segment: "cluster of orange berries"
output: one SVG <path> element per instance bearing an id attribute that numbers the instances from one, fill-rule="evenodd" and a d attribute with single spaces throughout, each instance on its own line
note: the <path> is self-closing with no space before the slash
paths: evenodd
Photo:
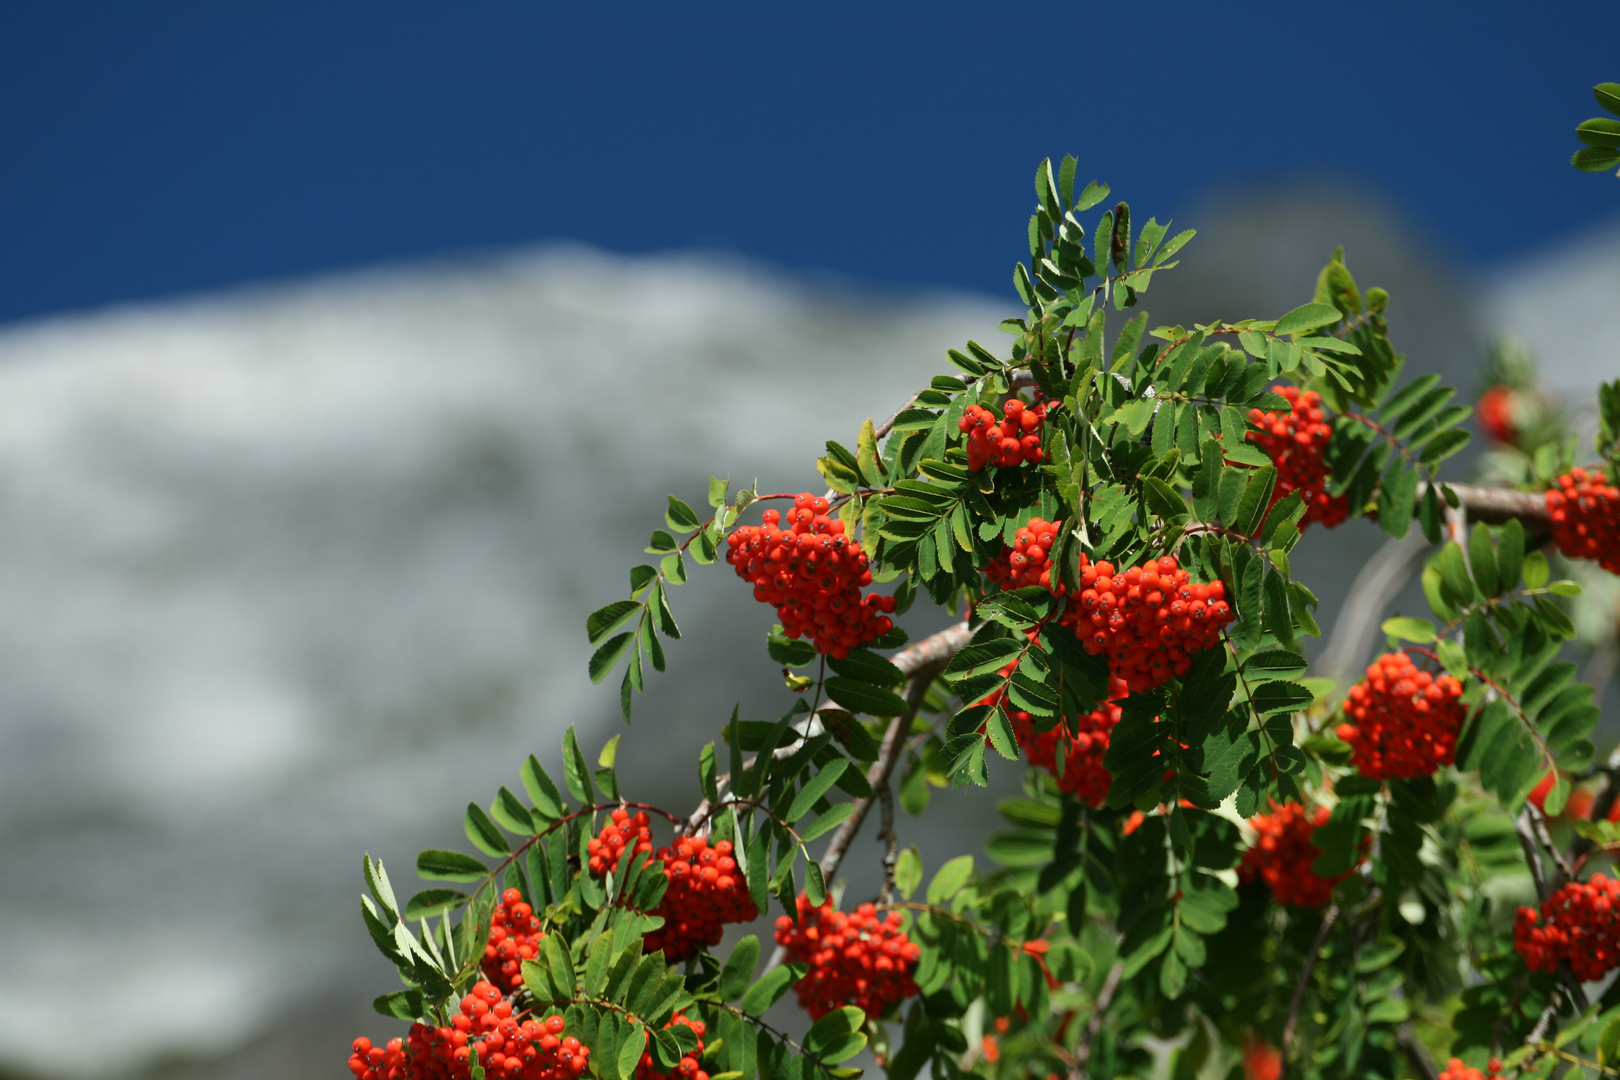
<path id="1" fill-rule="evenodd" d="M 837 1008 L 851 1004 L 864 1010 L 869 1018 L 878 1019 L 890 1005 L 919 992 L 912 975 L 921 952 L 901 928 L 902 917 L 895 911 L 880 919 L 873 904 L 864 902 L 852 913 L 837 912 L 830 902 L 815 908 L 802 894 L 797 901 L 798 921 L 783 915 L 776 922 L 775 941 L 786 948 L 789 958 L 808 965 L 808 972 L 795 986 L 799 1002 L 814 1020 Z"/>
<path id="2" fill-rule="evenodd" d="M 1061 582 L 1054 584 L 1051 578 L 1053 567 L 1050 555 L 1062 525 L 1061 521 L 1047 522 L 1037 516 L 1016 530 L 1014 548 L 1005 550 L 1000 558 L 993 560 L 986 568 L 986 577 L 1006 591 L 1031 586 L 1044 586 L 1060 596 L 1064 591 Z"/>
<path id="3" fill-rule="evenodd" d="M 1349 514 L 1346 496 L 1333 497 L 1328 490 L 1330 470 L 1323 457 L 1331 437 L 1331 427 L 1326 421 L 1319 394 L 1283 384 L 1272 389 L 1291 402 L 1291 410 L 1287 412 L 1250 409 L 1249 420 L 1252 428 L 1245 437 L 1271 457 L 1278 474 L 1267 510 L 1291 492 L 1298 489 L 1307 508 L 1300 524 L 1318 522 L 1330 528 L 1343 522 Z"/>
<path id="4" fill-rule="evenodd" d="M 1246 883 L 1258 879 L 1265 883 L 1279 903 L 1301 907 L 1320 907 L 1328 903 L 1339 881 L 1348 876 L 1348 872 L 1330 878 L 1318 876 L 1311 867 L 1322 852 L 1312 841 L 1313 832 L 1328 821 L 1331 811 L 1320 805 L 1309 811 L 1296 801 L 1273 807 L 1273 813 L 1257 815 L 1249 820 L 1258 835 L 1255 845 L 1246 851 L 1239 869 L 1240 879 Z"/>
<path id="5" fill-rule="evenodd" d="M 980 471 L 988 465 L 998 467 L 1016 467 L 1026 462 L 1039 463 L 1044 457 L 1040 434 L 1046 411 L 1046 404 L 1029 405 L 1017 397 L 1008 400 L 1003 407 L 1004 418 L 999 420 L 990 410 L 980 405 L 968 405 L 959 423 L 959 430 L 967 436 L 968 468 L 973 471 Z"/>
<path id="6" fill-rule="evenodd" d="M 604 876 L 615 868 L 627 846 L 635 853 L 649 853 L 653 850 L 649 815 L 641 810 L 633 814 L 625 807 L 614 808 L 598 836 L 587 841 L 587 861 L 590 872 L 597 877 Z"/>
<path id="7" fill-rule="evenodd" d="M 509 993 L 522 984 L 521 965 L 524 960 L 532 960 L 538 955 L 539 943 L 544 937 L 540 919 L 534 915 L 532 907 L 523 901 L 518 889 L 506 889 L 492 914 L 490 932 L 481 967 L 486 978 L 504 992 Z"/>
<path id="8" fill-rule="evenodd" d="M 873 595 L 862 598 L 860 590 L 872 582 L 869 559 L 855 539 L 846 537 L 843 520 L 827 516 L 831 504 L 824 498 L 801 492 L 786 516 L 787 528 L 778 527 L 783 517 L 774 509 L 764 511 L 761 526 L 742 526 L 730 533 L 726 558 L 741 578 L 753 584 L 755 599 L 775 607 L 788 638 L 809 638 L 818 652 L 842 659 L 853 649 L 881 637 L 891 629 L 894 597 Z"/>
<path id="9" fill-rule="evenodd" d="M 1620 488 L 1607 483 L 1602 470 L 1577 467 L 1559 478 L 1545 496 L 1548 512 L 1552 521 L 1554 541 L 1564 555 L 1573 558 L 1592 559 L 1609 572 L 1620 574 Z"/>
<path id="10" fill-rule="evenodd" d="M 1365 680 L 1351 687 L 1343 709 L 1355 722 L 1338 725 L 1337 735 L 1351 746 L 1355 765 L 1361 776 L 1371 779 L 1409 779 L 1428 776 L 1454 760 L 1457 739 L 1465 717 L 1460 682 L 1446 673 L 1437 677 L 1416 667 L 1405 652 L 1381 655 L 1366 671 Z"/>
<path id="11" fill-rule="evenodd" d="M 1219 642 L 1221 629 L 1233 618 L 1223 582 L 1195 583 L 1170 555 L 1121 572 L 1109 561 L 1092 562 L 1084 553 L 1080 557 L 1080 594 L 1071 598 L 1060 622 L 1073 630 L 1089 654 L 1107 656 L 1112 676 L 1124 682 L 1126 691 L 1144 692 L 1190 669 L 1191 656 Z M 986 578 L 1007 590 L 1040 584 L 1059 597 L 1068 592 L 1061 582 L 1053 580 L 1050 553 L 1063 524 L 1034 518 L 1015 532 L 1014 545 L 986 568 Z"/>
<path id="12" fill-rule="evenodd" d="M 1122 679 L 1110 680 L 1110 700 L 1077 720 L 1077 730 L 1070 731 L 1072 722 L 1058 724 L 1046 732 L 1037 732 L 1030 714 L 1023 712 L 1011 713 L 1014 733 L 1030 765 L 1046 769 L 1056 777 L 1059 788 L 1095 808 L 1100 808 L 1106 800 L 1112 777 L 1103 763 L 1113 729 L 1121 718 L 1122 710 L 1117 701 L 1128 695 L 1128 688 Z M 1063 769 L 1059 773 L 1057 758 L 1060 743 L 1064 753 Z"/>
<path id="13" fill-rule="evenodd" d="M 511 1003 L 494 984 L 480 980 L 462 1000 L 450 1024 L 438 1027 L 414 1023 L 404 1040 L 397 1038 L 378 1048 L 364 1037 L 355 1040 L 349 1060 L 350 1071 L 360 1080 L 469 1080 L 474 1049 L 490 1080 L 577 1080 L 587 1069 L 590 1050 L 575 1037 L 565 1036 L 563 1016 L 518 1018 Z"/>
<path id="14" fill-rule="evenodd" d="M 1532 971 L 1554 972 L 1560 961 L 1568 961 L 1576 977 L 1584 982 L 1596 981 L 1620 965 L 1620 881 L 1596 873 L 1589 882 L 1569 882 L 1544 901 L 1539 912 L 1529 907 L 1517 908 L 1514 931 L 1515 948 Z"/>
<path id="15" fill-rule="evenodd" d="M 598 835 L 587 842 L 588 867 L 594 875 L 603 876 L 616 867 L 626 847 L 659 863 L 668 883 L 664 897 L 652 913 L 664 917 L 664 926 L 645 935 L 645 951 L 662 951 L 671 963 L 686 960 L 705 947 L 720 944 L 724 924 L 751 922 L 759 915 L 735 858 L 732 842 L 723 840 L 711 846 L 705 836 L 682 837 L 653 854 L 649 816 L 644 812 L 631 813 L 623 806 L 614 810 Z"/>
<path id="16" fill-rule="evenodd" d="M 703 1037 L 706 1033 L 706 1026 L 701 1020 L 692 1020 L 683 1013 L 679 1013 L 663 1026 L 667 1029 L 678 1024 L 690 1028 L 697 1040 L 694 1051 L 682 1057 L 679 1063 L 669 1072 L 658 1071 L 651 1052 L 651 1038 L 649 1033 L 647 1047 L 636 1069 L 635 1080 L 709 1080 L 709 1074 L 700 1067 L 700 1059 L 704 1049 Z"/>
<path id="17" fill-rule="evenodd" d="M 1219 643 L 1221 631 L 1232 618 L 1223 583 L 1195 584 L 1170 555 L 1119 572 L 1108 560 L 1093 564 L 1081 555 L 1081 591 L 1061 621 L 1072 628 L 1089 654 L 1106 656 L 1113 676 L 1124 681 L 1131 692 L 1144 692 L 1190 670 L 1193 655 Z"/>
<path id="18" fill-rule="evenodd" d="M 1482 1073 L 1479 1069 L 1467 1065 L 1458 1058 L 1450 1058 L 1444 1070 L 1439 1073 L 1438 1080 L 1486 1080 L 1500 1075 L 1503 1065 L 1500 1059 L 1493 1056 L 1489 1059 L 1486 1072 Z"/>
<path id="19" fill-rule="evenodd" d="M 719 945 L 725 924 L 751 922 L 760 915 L 736 861 L 732 842 L 724 839 L 711 846 L 706 836 L 678 837 L 673 847 L 660 848 L 656 857 L 663 863 L 668 882 L 667 890 L 655 913 L 665 917 L 665 926 L 646 935 L 646 951 L 662 950 L 669 962 L 685 961 L 706 946 Z"/>

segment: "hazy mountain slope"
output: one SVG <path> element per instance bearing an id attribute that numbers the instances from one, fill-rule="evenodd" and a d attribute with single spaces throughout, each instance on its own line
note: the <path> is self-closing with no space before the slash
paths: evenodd
<path id="1" fill-rule="evenodd" d="M 701 504 L 710 472 L 757 475 L 768 491 L 812 486 L 819 440 L 889 412 L 967 336 L 993 338 L 1000 313 L 976 301 L 871 302 L 802 288 L 741 265 L 686 259 L 622 260 L 575 250 L 348 278 L 14 328 L 0 339 L 0 857 L 0 1060 L 61 1076 L 165 1053 L 207 1057 L 254 1035 L 275 1016 L 335 999 L 345 1006 L 289 1048 L 298 1058 L 338 1069 L 348 1037 L 388 1026 L 365 1006 L 393 983 L 354 911 L 361 850 L 386 856 L 409 888 L 415 849 L 456 842 L 466 800 L 486 801 L 531 749 L 555 762 L 562 728 L 573 722 L 594 747 L 618 725 L 616 688 L 585 679 L 584 613 L 619 595 L 670 490 Z M 639 797 L 694 802 L 697 734 L 712 731 L 738 698 L 755 718 L 786 703 L 761 646 L 771 616 L 722 565 L 702 573 L 674 599 L 687 638 L 671 647 L 674 673 L 654 680 L 622 767 Z M 71 1066 L 50 1031 L 55 1004 L 37 990 L 84 973 L 133 1004 L 74 1034 Z M 207 1071 L 259 1076 L 275 1055 L 263 1050 Z M 961 824 L 984 819 L 984 798 L 963 801 Z"/>

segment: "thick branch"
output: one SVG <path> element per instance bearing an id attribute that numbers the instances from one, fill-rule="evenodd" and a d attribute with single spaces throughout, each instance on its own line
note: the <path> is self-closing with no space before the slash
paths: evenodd
<path id="1" fill-rule="evenodd" d="M 1533 804 L 1529 804 L 1525 808 L 1536 836 L 1566 882 L 1574 879 L 1576 873 L 1553 840 L 1548 829 L 1545 815 Z"/>
<path id="2" fill-rule="evenodd" d="M 1525 857 L 1538 897 L 1538 901 L 1544 903 L 1550 894 L 1537 847 L 1537 841 L 1526 813 L 1522 813 L 1515 818 L 1515 830 Z"/>
<path id="3" fill-rule="evenodd" d="M 894 828 L 894 797 L 891 784 L 886 784 L 877 790 L 881 805 L 881 828 L 878 839 L 884 845 L 883 868 L 883 883 L 878 896 L 878 904 L 886 904 L 892 901 L 899 850 L 898 836 Z"/>
<path id="4" fill-rule="evenodd" d="M 1500 525 L 1515 519 L 1527 526 L 1533 526 L 1545 532 L 1551 532 L 1551 522 L 1544 495 L 1540 493 L 1462 484 L 1450 484 L 1452 491 L 1457 495 L 1469 521 Z"/>

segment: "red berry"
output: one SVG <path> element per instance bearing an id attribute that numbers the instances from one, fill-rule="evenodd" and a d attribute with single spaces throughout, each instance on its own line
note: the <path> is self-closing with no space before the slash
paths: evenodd
<path id="1" fill-rule="evenodd" d="M 1485 1080 L 1484 1075 L 1476 1068 L 1467 1065 L 1457 1058 L 1450 1058 L 1445 1069 L 1439 1073 L 1438 1080 Z"/>
<path id="2" fill-rule="evenodd" d="M 706 1033 L 706 1025 L 701 1021 L 694 1021 L 682 1013 L 678 1013 L 663 1027 L 667 1029 L 678 1024 L 689 1028 L 697 1038 L 695 1050 L 683 1057 L 676 1067 L 668 1072 L 658 1071 L 650 1050 L 650 1034 L 647 1040 L 647 1046 L 637 1067 L 635 1075 L 636 1080 L 703 1080 L 709 1080 L 707 1072 L 698 1065 L 704 1049 L 703 1037 Z"/>
<path id="3" fill-rule="evenodd" d="M 789 638 L 808 637 L 818 652 L 843 659 L 852 649 L 876 640 L 892 629 L 893 597 L 862 596 L 860 590 L 871 583 L 870 560 L 856 540 L 845 536 L 843 520 L 825 517 L 829 506 L 826 499 L 803 493 L 795 497 L 795 508 L 788 512 L 788 528 L 778 528 L 782 516 L 775 510 L 765 510 L 760 526 L 741 526 L 728 537 L 726 559 L 742 579 L 753 584 L 755 599 L 773 605 Z"/>
<path id="4" fill-rule="evenodd" d="M 977 472 L 988 466 L 1011 468 L 1027 463 L 1038 463 L 1044 458 L 1040 436 L 1047 407 L 1044 403 L 1030 405 L 1016 397 L 1008 400 L 1003 407 L 1005 419 L 998 421 L 990 410 L 978 404 L 968 406 L 958 424 L 959 430 L 965 435 L 969 469 Z"/>
<path id="5" fill-rule="evenodd" d="M 598 838 L 589 843 L 602 845 L 601 870 L 594 854 L 589 868 L 600 877 L 614 869 L 623 850 L 633 836 L 635 851 L 649 853 L 649 861 L 660 863 L 668 882 L 664 896 L 652 913 L 664 917 L 664 926 L 647 934 L 643 945 L 648 952 L 662 950 L 671 963 L 684 960 L 721 941 L 724 924 L 751 922 L 759 916 L 729 840 L 710 845 L 707 836 L 680 837 L 673 846 L 660 848 L 653 856 L 648 816 L 641 811 L 632 816 L 621 807 L 613 812 Z"/>
<path id="6" fill-rule="evenodd" d="M 1519 907 L 1515 920 L 1515 948 L 1532 971 L 1555 972 L 1560 961 L 1568 961 L 1576 977 L 1584 982 L 1596 981 L 1620 965 L 1620 882 L 1597 873 L 1589 882 L 1571 882 L 1558 889 L 1541 906 L 1540 912 L 1528 907 Z"/>
<path id="7" fill-rule="evenodd" d="M 1254 846 L 1246 852 L 1239 869 L 1240 879 L 1247 883 L 1258 878 L 1267 885 L 1279 903 L 1303 907 L 1320 907 L 1328 903 L 1338 882 L 1349 876 L 1348 872 L 1329 878 L 1318 876 L 1311 867 L 1322 852 L 1311 840 L 1316 829 L 1327 822 L 1331 812 L 1321 805 L 1309 811 L 1296 801 L 1274 807 L 1273 813 L 1257 815 L 1249 821 L 1258 834 Z"/>
<path id="8" fill-rule="evenodd" d="M 814 908 L 802 894 L 797 900 L 798 922 L 784 915 L 777 920 L 775 938 L 792 959 L 807 964 L 809 969 L 796 986 L 798 1001 L 814 1020 L 837 1008 L 851 1004 L 864 1010 L 869 1018 L 878 1019 L 892 1004 L 919 993 L 912 975 L 921 952 L 901 929 L 902 917 L 895 911 L 880 919 L 874 905 L 865 902 L 852 913 L 837 912 L 830 903 Z"/>
<path id="9" fill-rule="evenodd" d="M 1557 485 L 1546 493 L 1546 504 L 1552 523 L 1554 541 L 1563 554 L 1571 558 L 1593 559 L 1609 572 L 1620 574 L 1620 489 L 1607 483 L 1601 470 L 1577 468 L 1558 478 Z"/>
<path id="10" fill-rule="evenodd" d="M 1454 760 L 1457 739 L 1465 716 L 1461 684 L 1447 673 L 1437 677 L 1416 668 L 1406 653 L 1385 654 L 1367 668 L 1365 680 L 1351 687 L 1343 706 L 1346 716 L 1355 722 L 1340 725 L 1336 733 L 1352 747 L 1353 760 L 1361 776 L 1371 779 L 1409 779 L 1428 776 Z"/>
<path id="11" fill-rule="evenodd" d="M 490 934 L 481 967 L 487 979 L 502 991 L 509 993 L 522 984 L 521 963 L 533 959 L 538 955 L 538 943 L 544 936 L 539 918 L 535 917 L 530 906 L 522 901 L 517 889 L 507 889 L 492 914 Z"/>
<path id="12" fill-rule="evenodd" d="M 1494 442 L 1516 446 L 1518 434 L 1513 419 L 1515 399 L 1514 391 L 1509 387 L 1502 385 L 1493 385 L 1480 396 L 1476 407 L 1475 416 L 1479 426 Z"/>
<path id="13" fill-rule="evenodd" d="M 1342 523 L 1348 515 L 1349 507 L 1346 497 L 1329 495 L 1330 470 L 1323 457 L 1331 438 L 1331 425 L 1326 422 L 1320 396 L 1314 391 L 1301 391 L 1292 385 L 1274 386 L 1273 391 L 1289 400 L 1293 408 L 1287 413 L 1251 409 L 1249 415 L 1251 429 L 1245 436 L 1271 457 L 1278 473 L 1267 510 L 1293 491 L 1299 490 L 1307 508 L 1300 525 L 1318 522 L 1330 528 Z"/>
<path id="14" fill-rule="evenodd" d="M 1005 590 L 1039 585 L 1049 587 L 1057 596 L 1064 593 L 1061 583 L 1054 583 L 1051 577 L 1052 565 L 1048 557 L 1062 526 L 1062 521 L 1047 522 L 1040 518 L 1033 518 L 1016 531 L 1014 547 L 1006 550 L 986 568 L 986 576 Z"/>
<path id="15" fill-rule="evenodd" d="M 1142 693 L 1190 670 L 1192 656 L 1220 642 L 1221 631 L 1232 618 L 1223 582 L 1193 583 L 1171 556 L 1149 561 L 1147 565 L 1122 570 L 1105 561 L 1094 564 L 1083 554 L 1080 559 L 1082 593 L 1070 602 L 1060 621 L 1072 629 L 1088 653 L 1107 656 L 1112 676 L 1124 682 L 1128 691 Z"/>
<path id="16" fill-rule="evenodd" d="M 361 1080 L 469 1080 L 474 1049 L 487 1077 L 514 1080 L 577 1080 L 588 1067 L 589 1050 L 570 1037 L 558 1040 L 565 1027 L 562 1016 L 515 1018 L 512 1002 L 504 998 L 499 988 L 488 982 L 479 982 L 462 999 L 453 1025 L 437 1028 L 415 1022 L 405 1038 L 392 1040 L 383 1048 L 373 1047 L 368 1039 L 355 1039 L 349 1063 L 350 1071 Z"/>

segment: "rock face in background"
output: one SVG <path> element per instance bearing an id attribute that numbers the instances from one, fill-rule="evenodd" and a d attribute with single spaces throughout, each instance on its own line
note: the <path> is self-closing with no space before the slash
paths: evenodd
<path id="1" fill-rule="evenodd" d="M 336 1074 L 352 1036 L 391 1030 L 367 1003 L 395 985 L 354 910 L 361 850 L 384 857 L 407 892 L 416 849 L 459 844 L 462 808 L 513 781 L 524 753 L 557 765 L 560 733 L 574 723 L 589 751 L 621 728 L 614 689 L 585 679 L 584 613 L 619 595 L 669 491 L 700 505 L 711 472 L 781 492 L 819 486 L 811 464 L 826 436 L 851 439 L 864 416 L 882 417 L 944 364 L 943 350 L 972 336 L 1000 352 L 1002 305 L 963 297 L 855 299 L 714 259 L 617 259 L 575 249 L 347 277 L 9 328 L 0 346 L 0 866 L 0 1076 L 301 1077 Z M 1469 295 L 1372 206 L 1298 191 L 1235 201 L 1202 216 L 1202 234 L 1145 298 L 1156 322 L 1276 315 L 1310 298 L 1316 271 L 1339 242 L 1361 283 L 1390 288 L 1395 339 L 1417 365 L 1469 390 L 1485 345 Z M 739 701 L 745 718 L 776 716 L 788 700 L 760 645 L 771 616 L 724 565 L 701 570 L 673 596 L 684 636 L 643 700 L 619 763 L 625 789 L 679 807 L 696 799 L 695 753 Z M 1332 612 L 1381 535 L 1357 522 L 1300 549 L 1297 569 Z M 939 794 L 926 831 L 902 821 L 930 867 L 991 830 L 993 791 Z M 73 981 L 121 1002 L 93 1026 L 67 1031 L 44 991 Z M 869 839 L 852 855 L 851 895 L 872 891 Z M 917 637 L 946 620 L 917 610 L 905 622 Z"/>

